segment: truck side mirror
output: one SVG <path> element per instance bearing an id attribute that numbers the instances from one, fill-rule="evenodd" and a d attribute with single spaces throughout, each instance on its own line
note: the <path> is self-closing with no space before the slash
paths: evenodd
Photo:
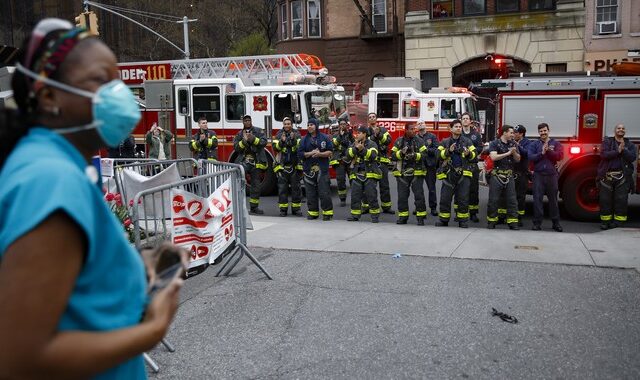
<path id="1" fill-rule="evenodd" d="M 302 122 L 302 118 L 300 113 L 298 112 L 297 111 L 294 115 L 294 121 L 296 124 L 300 124 Z"/>

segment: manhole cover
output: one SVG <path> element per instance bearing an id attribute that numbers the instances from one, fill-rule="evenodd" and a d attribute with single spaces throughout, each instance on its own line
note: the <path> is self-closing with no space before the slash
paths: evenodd
<path id="1" fill-rule="evenodd" d="M 518 245 L 517 245 L 513 248 L 523 250 L 538 250 L 541 249 L 537 246 Z"/>

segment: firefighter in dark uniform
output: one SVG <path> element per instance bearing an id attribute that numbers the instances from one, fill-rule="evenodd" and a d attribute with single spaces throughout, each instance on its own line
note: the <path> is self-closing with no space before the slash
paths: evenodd
<path id="1" fill-rule="evenodd" d="M 338 194 L 340 201 L 340 206 L 342 207 L 346 206 L 347 188 L 347 179 L 350 175 L 349 171 L 351 159 L 347 153 L 348 148 L 354 141 L 354 136 L 346 120 L 342 119 L 339 122 L 339 128 L 333 136 L 332 143 L 333 141 L 334 150 L 332 159 L 330 163 L 334 168 L 336 173 L 336 178 L 338 189 Z"/>
<path id="2" fill-rule="evenodd" d="M 425 173 L 426 174 L 423 157 L 427 150 L 421 138 L 416 136 L 416 126 L 413 124 L 406 124 L 404 135 L 396 140 L 392 149 L 391 157 L 395 164 L 393 174 L 396 178 L 397 183 L 398 201 L 398 218 L 396 224 L 407 224 L 409 213 L 408 199 L 411 191 L 413 192 L 415 203 L 417 224 L 422 226 L 427 215 L 426 208 L 423 185 Z"/>
<path id="3" fill-rule="evenodd" d="M 480 171 L 477 164 L 479 156 L 477 156 L 472 160 L 469 161 L 475 165 L 471 165 L 472 178 L 470 179 L 469 200 L 469 206 L 470 220 L 475 223 L 480 222 L 477 215 L 479 211 L 479 175 Z M 472 124 L 471 114 L 464 112 L 461 117 L 462 127 L 462 136 L 471 140 L 475 148 L 476 154 L 482 153 L 483 147 L 482 136 L 476 128 Z"/>
<path id="4" fill-rule="evenodd" d="M 302 139 L 298 149 L 298 157 L 303 163 L 303 179 L 306 192 L 308 211 L 307 219 L 317 219 L 320 215 L 318 204 L 319 202 L 322 209 L 323 220 L 327 221 L 331 220 L 334 213 L 333 208 L 330 190 L 329 165 L 330 158 L 333 154 L 333 146 L 331 137 L 319 132 L 319 121 L 313 118 L 308 120 L 307 133 Z"/>
<path id="5" fill-rule="evenodd" d="M 605 230 L 610 228 L 614 228 L 627 221 L 628 196 L 633 182 L 634 169 L 633 165 L 637 157 L 636 146 L 629 139 L 624 137 L 626 132 L 624 124 L 617 124 L 615 128 L 614 137 L 604 137 L 601 148 L 601 160 L 598 169 L 599 197 L 601 229 Z"/>
<path id="6" fill-rule="evenodd" d="M 525 215 L 526 199 L 526 195 L 528 190 L 528 186 L 531 175 L 529 170 L 528 147 L 531 141 L 526 138 L 526 128 L 522 125 L 518 125 L 515 129 L 515 140 L 517 144 L 521 159 L 514 166 L 514 174 L 515 178 L 516 194 L 518 205 L 518 226 L 523 227 L 523 219 Z"/>
<path id="7" fill-rule="evenodd" d="M 388 214 L 394 214 L 392 207 L 388 172 L 391 161 L 388 156 L 389 145 L 391 144 L 392 140 L 391 136 L 385 128 L 377 125 L 377 117 L 375 113 L 368 113 L 368 122 L 370 138 L 378 146 L 378 160 L 382 175 L 382 176 L 379 182 L 380 196 L 380 203 L 382 208 L 382 212 Z"/>
<path id="8" fill-rule="evenodd" d="M 201 116 L 198 120 L 199 131 L 193 137 L 189 144 L 189 148 L 197 159 L 208 160 L 217 160 L 217 154 L 218 140 L 215 132 L 211 130 L 208 130 L 208 122 L 205 116 Z"/>
<path id="9" fill-rule="evenodd" d="M 506 204 L 506 222 L 511 230 L 518 230 L 518 220 L 516 191 L 514 173 L 514 164 L 520 161 L 521 159 L 517 145 L 514 139 L 514 127 L 509 125 L 503 125 L 501 137 L 489 143 L 489 154 L 494 166 L 488 180 L 489 184 L 489 196 L 487 210 L 487 228 L 494 229 L 498 221 L 498 209 L 500 204 Z"/>
<path id="10" fill-rule="evenodd" d="M 421 138 L 426 148 L 426 153 L 422 155 L 426 172 L 425 179 L 428 192 L 428 199 L 431 215 L 438 216 L 437 207 L 436 180 L 436 173 L 438 166 L 438 162 L 439 152 L 438 148 L 439 142 L 437 136 L 427 131 L 424 121 L 418 123 L 418 132 L 417 136 Z"/>
<path id="11" fill-rule="evenodd" d="M 369 211 L 372 223 L 378 223 L 379 219 L 380 209 L 378 204 L 377 183 L 382 175 L 377 160 L 378 149 L 375 143 L 368 138 L 369 129 L 363 125 L 358 126 L 356 138 L 347 151 L 352 166 L 350 171 L 351 189 L 351 216 L 346 220 L 351 221 L 358 221 L 362 214 L 362 206 L 363 198 L 369 199 Z"/>
<path id="12" fill-rule="evenodd" d="M 250 176 L 250 197 L 249 201 L 250 205 L 250 212 L 253 214 L 261 215 L 265 212 L 259 208 L 260 192 L 260 187 L 261 181 L 268 166 L 265 148 L 267 144 L 267 139 L 261 129 L 252 125 L 252 120 L 250 115 L 243 116 L 243 129 L 234 137 L 233 146 L 237 156 L 235 161 L 243 165 L 246 173 Z"/>
<path id="13" fill-rule="evenodd" d="M 534 164 L 533 177 L 533 191 L 534 205 L 533 230 L 541 230 L 541 226 L 543 215 L 543 198 L 545 193 L 549 202 L 549 214 L 552 220 L 552 228 L 559 233 L 563 231 L 559 221 L 558 194 L 558 172 L 556 167 L 557 163 L 563 159 L 564 155 L 562 145 L 555 140 L 549 137 L 549 127 L 547 123 L 542 123 L 538 125 L 539 140 L 533 141 L 529 144 L 528 151 L 529 160 Z"/>
<path id="14" fill-rule="evenodd" d="M 286 117 L 282 120 L 283 128 L 279 130 L 272 142 L 272 146 L 276 154 L 273 171 L 277 175 L 280 216 L 286 217 L 289 207 L 289 194 L 291 197 L 291 214 L 297 216 L 302 216 L 300 209 L 301 207 L 301 193 L 300 184 L 302 173 L 302 165 L 300 165 L 298 160 L 297 151 L 301 138 L 299 132 L 292 129 L 292 118 Z"/>
<path id="15" fill-rule="evenodd" d="M 469 186 L 472 175 L 472 166 L 478 166 L 475 162 L 477 152 L 475 146 L 471 140 L 462 135 L 462 126 L 461 121 L 456 119 L 451 122 L 449 127 L 451 132 L 451 137 L 442 140 L 438 148 L 440 152 L 441 165 L 438 171 L 437 178 L 442 180 L 439 208 L 439 220 L 435 226 L 447 226 L 451 215 L 451 204 L 454 194 L 458 207 L 456 213 L 456 217 L 459 223 L 459 227 L 464 228 L 468 227 L 467 222 L 470 216 L 468 205 L 469 195 Z"/>

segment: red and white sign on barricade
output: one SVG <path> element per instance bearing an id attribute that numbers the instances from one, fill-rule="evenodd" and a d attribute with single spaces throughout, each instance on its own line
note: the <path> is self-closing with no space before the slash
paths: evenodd
<path id="1" fill-rule="evenodd" d="M 172 242 L 176 245 L 184 248 L 191 252 L 190 269 L 204 264 L 210 264 L 224 252 L 235 240 L 233 214 L 233 207 L 230 178 L 215 190 L 208 198 L 201 197 L 189 192 L 178 189 L 171 189 Z"/>

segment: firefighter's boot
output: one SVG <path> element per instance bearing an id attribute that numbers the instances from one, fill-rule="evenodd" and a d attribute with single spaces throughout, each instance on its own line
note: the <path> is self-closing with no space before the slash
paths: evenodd
<path id="1" fill-rule="evenodd" d="M 371 223 L 379 223 L 379 216 L 376 214 L 372 214 L 371 217 Z"/>
<path id="2" fill-rule="evenodd" d="M 396 222 L 396 224 L 401 225 L 407 224 L 408 218 L 409 217 L 399 217 Z"/>
<path id="3" fill-rule="evenodd" d="M 424 224 L 424 218 L 422 217 L 418 217 L 417 220 L 417 225 L 420 226 L 424 226 L 425 222 Z"/>

